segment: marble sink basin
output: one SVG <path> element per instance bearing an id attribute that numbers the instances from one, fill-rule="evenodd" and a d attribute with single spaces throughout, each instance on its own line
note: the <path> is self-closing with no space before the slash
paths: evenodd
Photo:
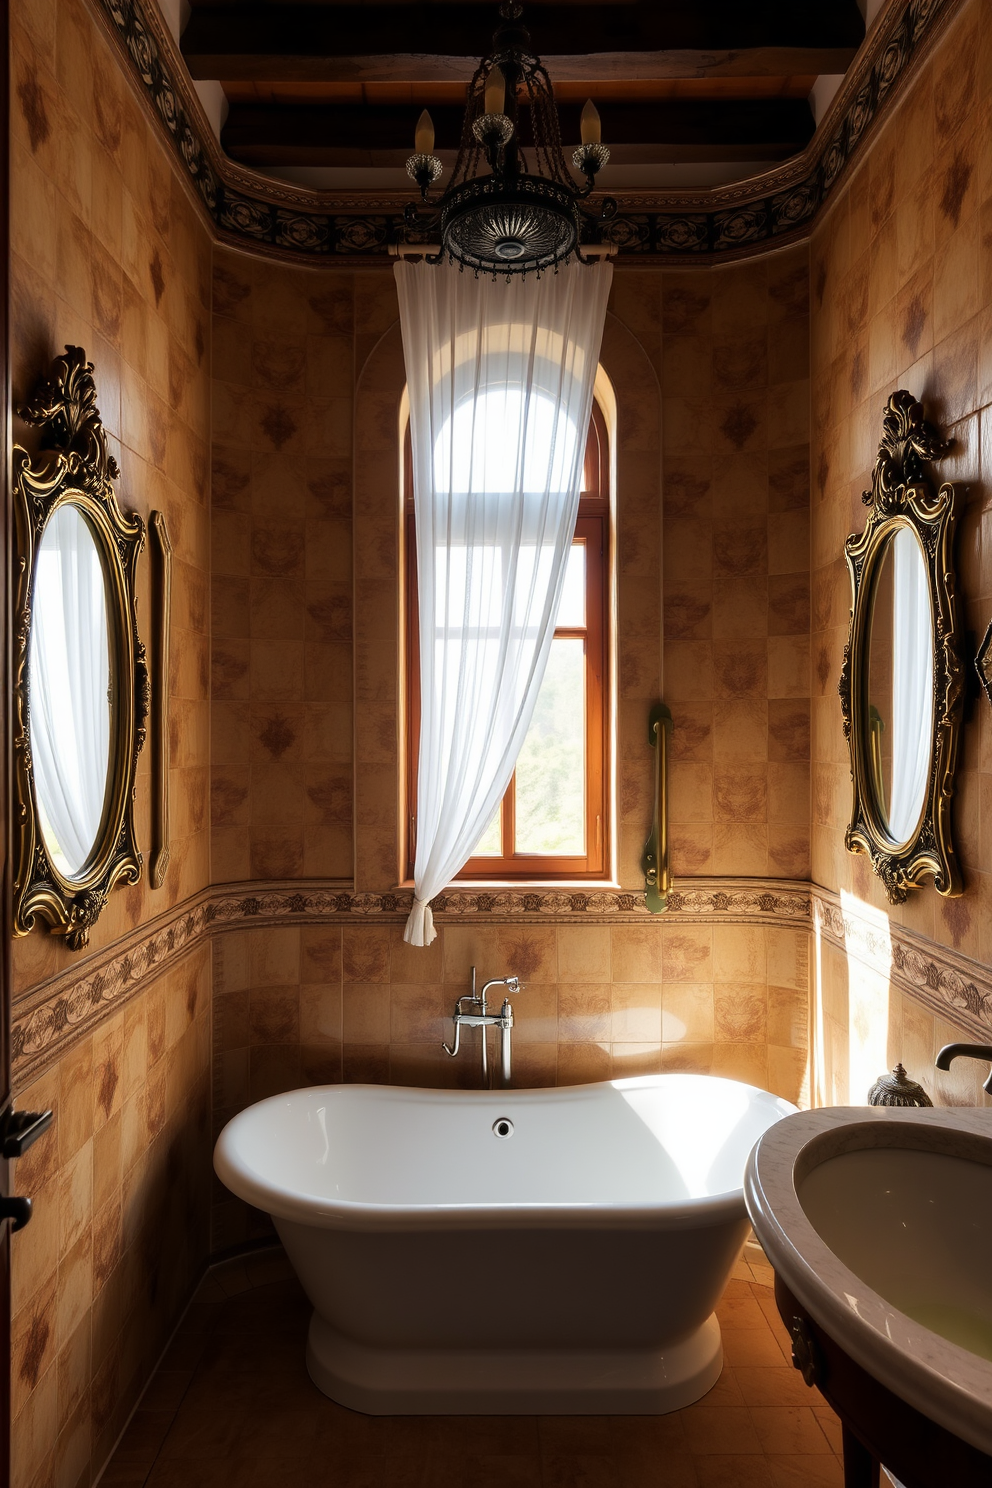
<path id="1" fill-rule="evenodd" d="M 830 1336 L 858 1363 L 902 1399 L 985 1453 L 992 1453 L 992 1111 L 969 1108 L 926 1110 L 837 1106 L 787 1117 L 762 1137 L 751 1154 L 744 1193 L 756 1233 L 781 1280 Z"/>
<path id="2" fill-rule="evenodd" d="M 804 1213 L 828 1248 L 866 1284 L 912 1320 L 990 1361 L 992 1355 L 992 1165 L 939 1150 L 873 1147 L 847 1152 L 816 1165 L 799 1184 L 797 1192 Z"/>

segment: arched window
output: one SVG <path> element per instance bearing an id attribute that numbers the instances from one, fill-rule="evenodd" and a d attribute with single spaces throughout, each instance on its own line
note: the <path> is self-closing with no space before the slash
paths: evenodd
<path id="1" fill-rule="evenodd" d="M 474 856 L 458 876 L 459 880 L 563 880 L 602 879 L 611 875 L 609 678 L 610 554 L 609 450 L 605 420 L 595 402 L 587 439 L 579 513 L 547 669 L 534 716 L 509 787 Z M 404 468 L 404 544 L 406 671 L 406 878 L 412 878 L 416 839 L 416 779 L 420 727 L 417 568 L 410 437 L 407 429 Z M 501 466 L 508 456 L 496 432 L 505 420 L 504 400 L 515 396 L 512 387 L 493 396 L 492 419 L 486 417 L 488 397 L 461 428 L 458 409 L 436 438 L 436 458 L 463 475 L 455 487 L 469 493 L 513 488 Z M 549 455 L 539 399 L 528 448 L 544 487 Z M 500 553 L 496 548 L 485 560 L 492 563 L 494 590 L 499 586 Z"/>

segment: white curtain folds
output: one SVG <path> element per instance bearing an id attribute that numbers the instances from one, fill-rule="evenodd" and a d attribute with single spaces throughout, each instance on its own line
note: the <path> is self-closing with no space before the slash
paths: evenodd
<path id="1" fill-rule="evenodd" d="M 507 788 L 536 703 L 549 652 L 577 514 L 588 424 L 612 272 L 610 265 L 584 266 L 574 262 L 556 273 L 494 281 L 444 266 L 399 262 L 395 268 L 409 397 L 416 525 L 421 683 L 421 726 L 416 815 L 415 898 L 404 939 L 417 946 L 435 939 L 430 903 L 471 856 Z"/>
<path id="2" fill-rule="evenodd" d="M 46 525 L 37 556 L 32 596 L 32 619 L 29 644 L 29 729 L 35 788 L 45 842 L 55 866 L 67 877 L 76 876 L 84 866 L 96 840 L 103 816 L 109 763 L 110 732 L 108 616 L 103 564 L 91 529 L 77 508 L 69 504 L 59 507 Z"/>

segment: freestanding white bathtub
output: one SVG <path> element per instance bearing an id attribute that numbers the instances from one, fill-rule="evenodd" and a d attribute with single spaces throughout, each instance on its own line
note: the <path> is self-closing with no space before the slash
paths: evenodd
<path id="1" fill-rule="evenodd" d="M 307 1348 L 308 1371 L 320 1389 L 341 1404 L 372 1414 L 664 1413 L 696 1401 L 716 1382 L 722 1367 L 721 1331 L 713 1312 L 748 1233 L 742 1186 L 745 1162 L 758 1136 L 795 1107 L 769 1093 L 729 1080 L 692 1074 L 666 1074 L 558 1089 L 458 1092 L 357 1085 L 309 1088 L 267 1099 L 237 1115 L 222 1132 L 213 1155 L 217 1174 L 236 1195 L 269 1213 L 314 1308 Z"/>

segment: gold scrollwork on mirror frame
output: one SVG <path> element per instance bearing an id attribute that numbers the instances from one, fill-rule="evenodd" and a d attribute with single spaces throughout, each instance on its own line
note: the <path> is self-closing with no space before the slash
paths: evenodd
<path id="1" fill-rule="evenodd" d="M 136 623 L 136 567 L 145 536 L 141 516 L 121 510 L 112 484 L 121 473 L 108 447 L 96 399 L 93 368 L 80 347 L 68 346 L 19 417 L 42 431 L 37 458 L 18 446 L 13 449 L 13 486 L 17 548 L 14 644 L 15 723 L 14 727 L 15 819 L 14 934 L 26 935 L 40 919 L 74 951 L 83 947 L 115 884 L 138 882 L 143 867 L 134 829 L 135 775 L 149 708 L 149 674 Z"/>
<path id="2" fill-rule="evenodd" d="M 924 419 L 921 405 L 904 389 L 888 398 L 871 489 L 862 495 L 869 512 L 864 532 L 849 536 L 844 548 L 852 584 L 851 624 L 839 686 L 845 735 L 850 749 L 853 806 L 844 842 L 851 853 L 867 853 L 892 903 L 902 902 L 931 875 L 939 893 L 949 897 L 962 893 L 961 873 L 951 837 L 951 806 L 962 716 L 964 672 L 960 651 L 952 548 L 960 498 L 951 482 L 935 487 L 928 468 L 950 448 Z"/>

